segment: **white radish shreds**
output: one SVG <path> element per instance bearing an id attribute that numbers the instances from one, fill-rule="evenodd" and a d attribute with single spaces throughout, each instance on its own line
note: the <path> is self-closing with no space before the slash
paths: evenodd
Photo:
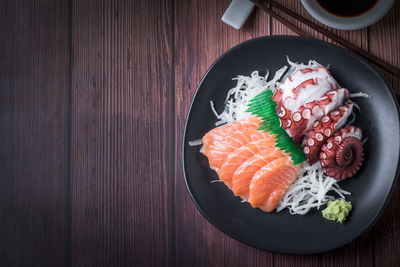
<path id="1" fill-rule="evenodd" d="M 357 93 L 350 94 L 350 98 L 362 97 L 365 98 L 371 98 L 371 95 L 367 94 L 368 93 L 359 92 Z"/>
<path id="2" fill-rule="evenodd" d="M 334 192 L 344 199 L 346 195 L 350 195 L 350 193 L 340 188 L 338 184 L 339 180 L 328 176 L 324 173 L 319 162 L 311 165 L 304 163 L 296 181 L 288 188 L 277 206 L 277 212 L 287 208 L 291 214 L 298 214 L 303 215 L 309 212 L 310 208 L 318 208 L 331 200 L 335 200 L 335 196 L 328 195 L 328 192 Z"/>
<path id="3" fill-rule="evenodd" d="M 353 125 L 354 121 L 355 123 L 356 117 L 354 110 L 353 110 L 351 114 L 352 118 L 346 123 L 346 126 Z"/>
<path id="4" fill-rule="evenodd" d="M 282 80 L 283 81 L 294 72 L 300 69 L 311 68 L 316 68 L 322 65 L 317 62 L 318 61 L 313 60 L 309 60 L 308 64 L 294 62 L 290 61 L 289 57 L 287 55 L 287 61 L 290 66 L 291 66 L 289 70 Z"/>
<path id="5" fill-rule="evenodd" d="M 368 138 L 367 136 L 362 142 L 362 146 L 363 145 L 367 142 Z"/>
<path id="6" fill-rule="evenodd" d="M 271 90 L 274 92 L 276 89 L 277 81 L 280 80 L 283 75 L 288 68 L 285 66 L 277 71 L 272 79 L 268 81 L 269 72 L 264 76 L 260 76 L 258 71 L 253 71 L 250 76 L 244 76 L 240 75 L 232 80 L 237 80 L 237 83 L 235 87 L 229 90 L 226 98 L 224 111 L 219 115 L 216 110 L 212 101 L 210 101 L 212 111 L 216 116 L 219 120 L 216 122 L 216 126 L 226 123 L 235 121 L 247 118 L 251 114 L 246 112 L 248 108 L 249 101 L 254 97 L 260 93 L 266 90 Z"/>
<path id="7" fill-rule="evenodd" d="M 198 139 L 196 140 L 190 141 L 188 142 L 189 146 L 198 146 L 203 144 L 202 139 Z"/>
<path id="8" fill-rule="evenodd" d="M 277 71 L 272 79 L 268 82 L 269 72 L 264 76 L 260 76 L 258 71 L 253 71 L 250 76 L 244 76 L 240 75 L 232 80 L 237 80 L 236 86 L 228 91 L 225 103 L 225 107 L 223 112 L 219 114 L 216 110 L 212 101 L 210 101 L 211 108 L 218 120 L 215 124 L 217 126 L 249 117 L 251 115 L 246 112 L 250 100 L 263 91 L 270 90 L 274 93 L 281 83 L 283 81 L 296 70 L 306 68 L 315 68 L 322 65 L 314 60 L 310 60 L 307 64 L 291 62 L 287 56 L 287 61 L 290 66 L 289 71 L 287 65 Z"/>

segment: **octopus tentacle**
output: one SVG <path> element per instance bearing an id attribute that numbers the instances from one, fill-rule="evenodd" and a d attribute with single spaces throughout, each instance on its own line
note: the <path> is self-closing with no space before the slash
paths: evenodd
<path id="1" fill-rule="evenodd" d="M 279 87 L 272 98 L 277 103 L 276 112 L 280 121 L 280 127 L 286 131 L 296 145 L 304 145 L 303 150 L 311 165 L 320 159 L 326 171 L 336 177 L 351 176 L 353 172 L 358 171 L 357 166 L 362 160 L 362 151 L 362 145 L 359 144 L 361 139 L 361 130 L 354 126 L 343 128 L 353 108 L 353 103 L 345 104 L 350 96 L 350 92 L 344 88 L 339 88 L 338 84 L 325 67 L 321 66 L 317 67 L 307 67 L 294 71 Z"/>
<path id="2" fill-rule="evenodd" d="M 339 130 L 334 136 L 329 138 L 326 143 L 322 147 L 319 157 L 324 170 L 329 176 L 339 179 L 345 179 L 353 176 L 361 167 L 364 157 L 363 147 L 361 142 L 362 134 L 361 129 L 354 126 L 348 126 Z"/>
<path id="3" fill-rule="evenodd" d="M 352 104 L 348 104 L 346 105 L 340 106 L 340 108 L 334 111 L 329 112 L 328 115 L 323 116 L 320 121 L 317 121 L 312 124 L 313 129 L 307 132 L 303 151 L 311 165 L 320 159 L 319 158 L 320 151 L 323 145 L 334 133 L 338 129 L 337 127 L 342 121 L 346 121 L 352 110 Z M 308 141 L 311 137 L 314 141 L 312 146 L 309 145 Z"/>
<path id="4" fill-rule="evenodd" d="M 312 124 L 331 111 L 336 109 L 348 99 L 350 94 L 348 90 L 344 88 L 339 88 L 338 84 L 329 72 L 327 68 L 323 66 L 307 67 L 294 71 L 279 87 L 271 99 L 277 103 L 276 112 L 280 120 L 281 128 L 286 130 L 289 136 L 291 136 L 296 145 L 300 145 L 307 131 L 312 130 Z"/>
<path id="5" fill-rule="evenodd" d="M 289 136 L 291 136 L 296 145 L 300 145 L 306 133 L 314 128 L 313 124 L 325 116 L 327 116 L 333 111 L 338 109 L 342 103 L 348 99 L 350 92 L 344 88 L 340 88 L 329 91 L 318 99 L 307 103 L 299 108 L 298 110 L 293 112 L 292 109 L 293 104 L 296 100 L 290 96 L 281 100 L 280 104 L 277 105 L 276 112 L 281 122 L 281 128 L 286 130 Z M 342 115 L 343 111 L 339 111 L 335 113 Z M 339 119 L 335 117 L 334 123 Z M 276 98 L 282 97 L 280 96 Z"/>

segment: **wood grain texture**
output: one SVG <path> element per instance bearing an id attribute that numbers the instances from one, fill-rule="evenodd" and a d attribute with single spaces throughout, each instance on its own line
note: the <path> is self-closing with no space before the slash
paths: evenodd
<path id="1" fill-rule="evenodd" d="M 221 18 L 230 1 L 215 1 L 211 0 L 203 1 L 190 0 L 192 1 L 177 1 L 175 7 L 175 62 L 176 118 L 176 152 L 175 200 L 176 250 L 176 266 L 269 266 L 273 264 L 273 254 L 249 247 L 225 235 L 207 221 L 196 208 L 190 198 L 183 181 L 181 161 L 181 143 L 184 124 L 191 99 L 199 81 L 210 65 L 224 52 L 238 43 L 251 38 L 269 34 L 269 17 L 262 12 L 256 11 L 253 18 L 239 32 L 220 22 Z"/>
<path id="2" fill-rule="evenodd" d="M 289 256 L 267 252 L 242 244 L 219 231 L 203 217 L 192 202 L 184 184 L 181 161 L 181 142 L 186 115 L 197 85 L 208 68 L 220 55 L 239 43 L 258 36 L 271 35 L 294 35 L 290 30 L 257 9 L 241 30 L 237 31 L 221 22 L 221 17 L 231 1 L 198 0 L 86 0 L 17 0 L 0 1 L 0 266 L 311 266 L 400 266 L 400 189 L 396 187 L 388 207 L 373 229 L 352 244 L 331 252 L 308 256 Z M 354 31 L 330 30 L 400 68 L 400 5 L 397 1 L 389 14 L 370 28 Z M 312 20 L 299 1 L 279 0 L 283 5 Z M 382 71 L 399 97 L 400 81 Z M 314 37 L 331 41 L 303 25 Z"/>
<path id="3" fill-rule="evenodd" d="M 173 149 L 173 122 L 174 118 L 172 66 L 171 1 L 72 1 L 73 58 L 72 89 L 72 167 L 71 187 L 72 213 L 72 257 L 71 262 L 73 266 L 172 266 L 173 236 L 173 168 L 174 164 Z"/>
<path id="4" fill-rule="evenodd" d="M 68 262 L 68 220 L 67 216 L 68 204 L 67 200 L 68 190 L 68 124 L 69 46 L 69 10 L 67 1 L 58 1 L 43 0 L 39 1 L 1 1 L 0 6 L 0 213 L 0 266 L 65 266 Z"/>

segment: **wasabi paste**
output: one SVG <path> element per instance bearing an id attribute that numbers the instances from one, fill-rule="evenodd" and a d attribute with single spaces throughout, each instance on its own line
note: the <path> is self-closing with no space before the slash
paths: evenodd
<path id="1" fill-rule="evenodd" d="M 351 202 L 349 202 L 343 199 L 338 199 L 334 201 L 329 201 L 326 208 L 322 211 L 323 216 L 327 219 L 336 221 L 340 223 L 343 223 L 348 215 L 352 208 L 352 206 Z"/>

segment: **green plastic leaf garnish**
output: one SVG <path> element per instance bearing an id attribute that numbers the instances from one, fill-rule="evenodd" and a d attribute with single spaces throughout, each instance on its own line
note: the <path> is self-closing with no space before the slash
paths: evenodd
<path id="1" fill-rule="evenodd" d="M 275 142 L 277 147 L 286 153 L 290 155 L 295 165 L 305 161 L 306 159 L 303 152 L 301 148 L 295 145 L 290 137 L 285 130 L 280 128 L 280 122 L 278 117 L 276 113 L 276 102 L 272 100 L 273 93 L 270 89 L 262 92 L 250 100 L 249 107 L 246 111 L 256 116 L 261 118 L 262 121 L 258 130 L 261 130 L 265 132 L 269 132 L 271 134 L 276 134 Z"/>

